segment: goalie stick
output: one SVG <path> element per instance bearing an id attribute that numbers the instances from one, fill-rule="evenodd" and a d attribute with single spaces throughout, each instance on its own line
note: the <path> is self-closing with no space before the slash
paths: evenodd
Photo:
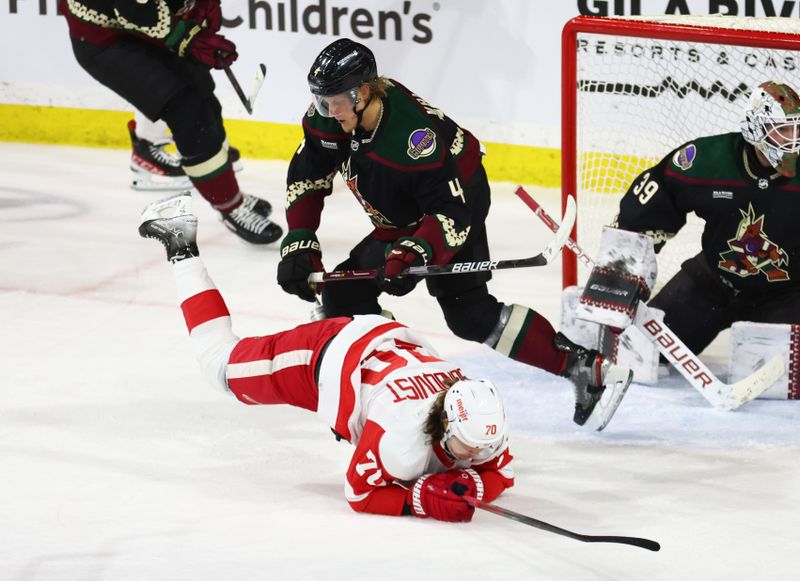
<path id="1" fill-rule="evenodd" d="M 248 113 L 252 116 L 254 103 L 264 81 L 266 72 L 266 66 L 262 63 L 258 65 L 255 78 L 250 93 L 246 96 L 241 86 L 229 65 L 225 64 L 222 67 L 234 90 Z"/>
<path id="2" fill-rule="evenodd" d="M 661 547 L 658 542 L 648 539 L 636 537 L 580 534 L 516 512 L 493 504 L 480 501 L 472 497 L 465 496 L 465 500 L 474 507 L 533 527 L 583 542 L 593 542 L 613 543 L 631 545 L 653 551 L 659 551 Z"/>
<path id="3" fill-rule="evenodd" d="M 786 372 L 782 355 L 777 355 L 768 360 L 761 368 L 749 376 L 733 384 L 725 384 L 714 375 L 708 368 L 663 321 L 659 320 L 645 302 L 639 302 L 633 323 L 649 341 L 655 344 L 661 353 L 689 383 L 694 388 L 714 407 L 723 410 L 730 411 L 757 397 L 775 383 Z M 559 229 L 557 224 L 535 200 L 520 186 L 514 191 L 552 231 Z M 573 239 L 569 238 L 565 244 L 585 266 L 592 267 L 594 262 L 578 245 Z"/>
<path id="4" fill-rule="evenodd" d="M 438 265 L 413 266 L 404 270 L 401 276 L 410 275 L 425 277 L 429 276 L 464 273 L 469 272 L 481 272 L 505 269 L 543 266 L 549 264 L 559 253 L 569 236 L 575 221 L 576 213 L 575 200 L 570 195 L 567 202 L 567 206 L 561 227 L 554 230 L 555 235 L 542 252 L 529 258 L 492 261 L 462 262 Z M 308 279 L 309 283 L 319 283 L 346 280 L 363 279 L 372 279 L 381 275 L 382 269 L 369 269 L 367 270 L 355 270 L 311 273 Z"/>

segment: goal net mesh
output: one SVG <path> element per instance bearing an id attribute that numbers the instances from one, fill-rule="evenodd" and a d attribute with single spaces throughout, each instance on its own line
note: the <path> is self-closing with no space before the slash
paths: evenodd
<path id="1" fill-rule="evenodd" d="M 767 80 L 783 81 L 800 90 L 800 55 L 795 44 L 800 37 L 800 20 L 791 18 L 738 18 L 725 16 L 642 18 L 613 19 L 628 22 L 634 28 L 643 23 L 664 29 L 666 35 L 679 24 L 679 35 L 697 36 L 689 39 L 649 38 L 617 30 L 613 33 L 579 32 L 565 50 L 565 65 L 575 63 L 575 119 L 565 119 L 563 130 L 570 130 L 569 123 L 574 124 L 576 144 L 573 168 L 565 167 L 565 172 L 574 171 L 578 206 L 578 241 L 591 257 L 597 255 L 602 226 L 611 223 L 617 214 L 619 201 L 635 177 L 683 143 L 705 135 L 738 131 L 749 92 L 755 86 Z M 658 257 L 659 267 L 658 286 L 662 285 L 677 272 L 682 261 L 698 252 L 702 221 L 692 214 L 679 234 L 668 242 Z M 785 37 L 785 47 L 759 46 L 759 33 L 770 33 L 765 45 L 781 44 L 778 39 Z M 588 269 L 578 264 L 578 283 L 582 284 L 588 276 Z M 714 38 L 715 34 L 726 37 L 725 44 Z"/>

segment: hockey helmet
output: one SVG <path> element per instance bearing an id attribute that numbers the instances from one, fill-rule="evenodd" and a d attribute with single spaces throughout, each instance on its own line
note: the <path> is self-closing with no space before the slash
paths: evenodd
<path id="1" fill-rule="evenodd" d="M 344 38 L 335 41 L 323 49 L 312 65 L 307 79 L 317 109 L 322 116 L 331 117 L 328 102 L 324 97 L 339 95 L 344 95 L 349 98 L 353 106 L 359 102 L 358 91 L 361 85 L 378 77 L 376 61 L 372 52 L 365 45 Z"/>
<path id="2" fill-rule="evenodd" d="M 490 459 L 502 450 L 507 440 L 508 423 L 502 400 L 496 387 L 490 381 L 465 379 L 454 383 L 445 394 L 443 410 L 447 423 L 442 440 L 442 444 L 454 436 L 466 446 L 481 450 L 472 460 L 482 462 Z"/>
<path id="3" fill-rule="evenodd" d="M 800 148 L 800 96 L 788 85 L 770 81 L 761 84 L 752 91 L 749 98 L 741 128 L 744 139 L 762 152 L 771 165 L 786 177 L 794 177 Z"/>

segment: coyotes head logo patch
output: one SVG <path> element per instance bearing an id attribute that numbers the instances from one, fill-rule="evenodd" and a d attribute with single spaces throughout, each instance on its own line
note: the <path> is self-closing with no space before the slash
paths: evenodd
<path id="1" fill-rule="evenodd" d="M 740 210 L 742 217 L 738 229 L 736 237 L 727 241 L 730 250 L 720 254 L 721 261 L 717 264 L 719 268 L 735 274 L 743 278 L 761 273 L 765 275 L 769 282 L 781 281 L 789 279 L 787 271 L 779 268 L 788 264 L 788 257 L 785 251 L 770 240 L 764 230 L 764 215 L 757 217 L 751 203 L 746 211 Z"/>

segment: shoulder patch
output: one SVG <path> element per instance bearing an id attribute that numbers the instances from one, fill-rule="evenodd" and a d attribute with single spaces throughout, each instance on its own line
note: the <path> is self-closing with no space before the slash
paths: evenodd
<path id="1" fill-rule="evenodd" d="M 307 117 L 311 117 L 315 115 L 316 111 L 316 107 L 315 107 L 314 103 L 312 103 L 306 113 Z"/>
<path id="2" fill-rule="evenodd" d="M 685 171 L 691 168 L 697 156 L 697 149 L 694 143 L 690 143 L 679 150 L 675 153 L 672 160 L 674 165 Z"/>
<path id="3" fill-rule="evenodd" d="M 408 138 L 408 147 L 407 154 L 413 159 L 430 156 L 436 149 L 436 134 L 429 128 L 422 128 L 412 131 Z"/>

